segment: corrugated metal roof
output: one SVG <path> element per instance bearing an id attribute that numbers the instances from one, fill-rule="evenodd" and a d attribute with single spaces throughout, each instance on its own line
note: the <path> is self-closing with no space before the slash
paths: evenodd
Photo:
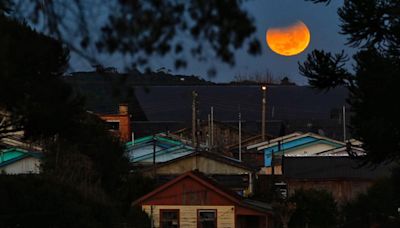
<path id="1" fill-rule="evenodd" d="M 0 167 L 5 166 L 12 163 L 27 157 L 33 157 L 40 158 L 43 156 L 42 153 L 36 152 L 30 152 L 22 149 L 16 148 L 8 148 L 10 149 L 5 149 L 1 151 L 0 152 Z"/>
<path id="2" fill-rule="evenodd" d="M 165 137 L 157 136 L 148 136 L 141 138 L 137 139 L 133 142 L 128 142 L 126 145 L 126 150 L 131 162 L 142 162 L 140 163 L 152 162 L 153 154 L 153 146 L 155 149 L 156 162 L 164 162 L 187 155 L 194 152 L 194 148 L 190 146 L 184 144 L 180 141 L 170 139 Z"/>

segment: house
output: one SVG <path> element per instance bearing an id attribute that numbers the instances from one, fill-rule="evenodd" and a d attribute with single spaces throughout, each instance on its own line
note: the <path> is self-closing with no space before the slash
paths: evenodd
<path id="1" fill-rule="evenodd" d="M 40 172 L 41 159 L 43 156 L 43 154 L 39 152 L 32 152 L 17 148 L 11 148 L 5 149 L 0 151 L 0 173 L 11 174 L 23 174 L 34 173 L 36 174 Z"/>
<path id="2" fill-rule="evenodd" d="M 116 114 L 98 114 L 100 118 L 106 122 L 109 127 L 111 132 L 112 132 L 117 136 L 124 142 L 127 142 L 132 140 L 132 134 L 130 117 L 128 109 L 128 104 L 119 104 L 119 112 Z"/>
<path id="3" fill-rule="evenodd" d="M 158 163 L 154 166 L 149 166 L 141 170 L 144 175 L 151 176 L 156 176 L 159 181 L 164 182 L 174 178 L 189 171 L 197 170 L 203 173 L 225 187 L 230 189 L 241 195 L 246 196 L 253 194 L 253 174 L 257 171 L 253 168 L 236 159 L 219 154 L 205 151 L 197 151 L 162 163 Z"/>
<path id="4" fill-rule="evenodd" d="M 150 165 L 154 163 L 158 163 L 165 162 L 187 155 L 194 152 L 194 148 L 190 146 L 179 140 L 179 141 L 163 135 L 161 134 L 152 136 L 148 136 L 136 139 L 134 141 L 126 143 L 126 150 L 129 158 L 132 163 L 137 166 L 145 166 Z"/>
<path id="5" fill-rule="evenodd" d="M 283 170 L 283 178 L 287 186 L 287 190 L 290 197 L 297 189 L 308 189 L 312 188 L 325 190 L 331 193 L 336 201 L 339 203 L 343 203 L 349 201 L 359 194 L 365 192 L 377 179 L 390 176 L 390 165 L 382 165 L 375 167 L 361 166 L 361 159 L 357 159 L 347 156 L 318 156 L 290 157 L 284 156 L 282 160 Z"/>
<path id="6" fill-rule="evenodd" d="M 350 144 L 335 140 L 327 137 L 312 133 L 306 133 L 294 132 L 294 133 L 263 142 L 252 145 L 246 147 L 248 153 L 256 153 L 261 151 L 264 155 L 264 167 L 260 173 L 270 174 L 274 171 L 274 174 L 282 174 L 282 171 L 280 162 L 282 156 L 319 156 L 348 155 L 349 148 Z M 359 155 L 364 153 L 361 148 L 354 148 L 353 152 Z M 356 143 L 354 140 L 350 142 Z M 361 143 L 357 141 L 357 145 Z M 270 169 L 274 166 L 274 170 Z"/>
<path id="7" fill-rule="evenodd" d="M 198 171 L 189 171 L 162 185 L 144 196 L 133 202 L 133 205 L 139 206 L 150 216 L 152 223 L 152 227 L 159 228 L 176 228 L 180 227 L 191 228 L 201 227 L 214 228 L 230 227 L 235 228 L 250 227 L 254 228 L 261 227 L 273 227 L 273 213 L 270 205 L 256 201 L 244 199 L 235 193 L 229 190 L 224 188 Z"/>

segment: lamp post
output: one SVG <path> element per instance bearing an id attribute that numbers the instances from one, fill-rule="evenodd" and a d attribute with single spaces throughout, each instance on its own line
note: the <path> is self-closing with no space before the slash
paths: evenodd
<path id="1" fill-rule="evenodd" d="M 262 139 L 264 142 L 265 138 L 266 121 L 266 93 L 267 87 L 266 85 L 262 85 L 261 87 L 262 93 L 262 134 Z"/>

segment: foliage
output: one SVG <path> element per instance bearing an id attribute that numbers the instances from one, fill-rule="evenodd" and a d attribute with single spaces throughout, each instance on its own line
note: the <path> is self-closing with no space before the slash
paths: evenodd
<path id="1" fill-rule="evenodd" d="M 63 47 L 59 42 L 36 32 L 25 25 L 1 15 L 0 16 L 0 118 L 0 138 L 15 131 L 24 130 L 27 137 L 39 138 L 53 135 L 76 125 L 77 116 L 81 115 L 82 111 L 81 106 L 81 99 L 73 96 L 71 88 L 66 84 L 60 78 L 64 71 L 68 60 L 68 50 Z"/>
<path id="2" fill-rule="evenodd" d="M 146 65 L 151 57 L 156 55 L 162 57 L 168 54 L 173 58 L 177 69 L 187 66 L 187 56 L 190 55 L 203 62 L 211 55 L 229 64 L 234 64 L 234 51 L 246 44 L 249 54 L 259 54 L 261 50 L 261 43 L 254 37 L 255 28 L 253 20 L 241 6 L 243 0 L 218 0 L 169 1 L 152 0 L 146 1 L 128 0 L 104 1 L 100 5 L 98 1 L 76 0 L 72 1 L 68 4 L 62 1 L 48 1 L 44 2 L 32 0 L 28 3 L 24 0 L 12 0 L 15 4 L 13 15 L 18 18 L 22 18 L 33 23 L 45 33 L 53 36 L 67 44 L 69 49 L 93 65 L 101 63 L 98 57 L 98 53 L 120 54 L 133 62 L 131 67 Z M 185 42 L 179 37 L 185 37 Z"/>
<path id="3" fill-rule="evenodd" d="M 296 209 L 290 218 L 289 227 L 308 227 L 312 228 L 327 227 L 335 227 L 337 223 L 337 216 L 338 214 L 336 204 L 331 194 L 323 190 L 319 190 L 313 189 L 307 190 L 299 189 L 301 190 L 296 190 L 295 194 L 290 197 L 288 201 L 295 203 Z"/>
<path id="4" fill-rule="evenodd" d="M 400 25 L 399 20 L 400 2 L 396 0 L 379 0 L 375 1 L 353 0 L 346 0 L 338 12 L 342 22 L 341 27 L 341 33 L 348 36 L 348 45 L 360 48 L 353 58 L 355 60 L 354 73 L 347 70 L 345 66 L 348 60 L 344 52 L 337 54 L 333 54 L 318 50 L 314 50 L 303 64 L 299 66 L 300 72 L 309 79 L 310 84 L 318 89 L 325 90 L 338 86 L 345 86 L 349 88 L 350 93 L 348 101 L 354 114 L 351 119 L 352 135 L 362 141 L 367 154 L 366 158 L 368 162 L 379 163 L 389 160 L 395 160 L 400 158 L 400 122 L 398 117 L 400 113 L 397 103 L 389 103 L 393 98 L 400 96 L 398 88 L 400 71 Z M 330 2 L 325 0 L 311 0 L 315 2 Z"/>
<path id="5" fill-rule="evenodd" d="M 398 212 L 398 209 L 400 205 L 400 198 L 398 195 L 398 186 L 399 176 L 392 176 L 394 177 L 381 180 L 376 183 L 364 194 L 360 194 L 356 199 L 344 206 L 342 213 L 343 215 L 343 228 L 352 227 L 385 227 L 389 228 L 400 227 L 400 216 Z M 400 169 L 396 169 L 398 174 Z"/>
<path id="6" fill-rule="evenodd" d="M 132 207 L 130 211 L 129 210 L 128 223 L 132 228 L 151 228 L 151 221 L 149 217 L 141 208 L 137 207 Z M 141 222 L 138 222 L 139 221 Z"/>
<path id="7" fill-rule="evenodd" d="M 2 198 L 0 206 L 0 227 L 17 228 L 34 228 L 38 227 L 47 228 L 79 227 L 88 228 L 114 227 L 119 221 L 119 217 L 115 210 L 109 205 L 84 198 L 75 190 L 69 186 L 63 184 L 54 179 L 47 178 L 37 175 L 16 176 L 0 175 L 0 194 Z"/>
<path id="8" fill-rule="evenodd" d="M 0 176 L 0 193 L 4 198 L 0 206 L 0 227 L 121 227 L 123 223 L 129 224 L 128 217 L 130 208 L 128 204 L 151 189 L 151 181 L 145 188 L 130 192 L 132 183 L 139 184 L 129 176 L 129 163 L 123 146 L 119 139 L 111 135 L 99 117 L 84 110 L 82 99 L 74 95 L 70 86 L 61 80 L 68 58 L 68 52 L 60 42 L 34 31 L 24 24 L 0 15 L 0 85 L 0 137 L 4 137 L 11 132 L 23 130 L 26 137 L 39 140 L 44 149 L 43 174 L 36 176 Z M 137 173 L 135 178 L 145 181 L 149 180 L 142 178 Z M 144 217 L 140 212 L 137 216 Z"/>
<path id="9" fill-rule="evenodd" d="M 80 124 L 69 132 L 67 130 L 48 142 L 45 151 L 45 158 L 43 168 L 44 173 L 50 173 L 71 184 L 76 184 L 82 182 L 89 184 L 100 184 L 105 190 L 110 191 L 117 188 L 120 184 L 120 181 L 129 173 L 129 163 L 123 146 L 115 136 L 111 135 L 106 126 L 97 116 L 88 113 L 80 119 Z"/>
<path id="10" fill-rule="evenodd" d="M 142 176 L 139 172 L 132 172 L 126 177 L 117 192 L 117 198 L 121 204 L 121 211 L 125 213 L 132 213 L 132 209 L 135 214 L 132 216 L 140 216 L 139 212 L 133 208 L 131 208 L 131 203 L 139 198 L 152 191 L 156 187 L 154 179 L 147 177 Z M 129 220 L 130 216 L 129 214 L 124 214 Z"/>

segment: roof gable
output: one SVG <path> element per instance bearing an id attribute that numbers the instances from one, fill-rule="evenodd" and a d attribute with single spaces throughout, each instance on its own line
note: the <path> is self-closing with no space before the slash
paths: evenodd
<path id="1" fill-rule="evenodd" d="M 2 167 L 8 165 L 25 158 L 30 157 L 41 158 L 43 154 L 35 152 L 30 152 L 22 149 L 16 148 L 10 148 L 8 149 L 7 149 L 0 151 L 0 167 Z"/>
<path id="2" fill-rule="evenodd" d="M 157 136 L 148 136 L 141 138 L 137 139 L 133 142 L 126 143 L 126 150 L 132 162 L 146 162 L 150 159 L 152 161 L 154 150 L 155 149 L 156 162 L 165 162 L 191 153 L 195 150 L 191 147 L 186 145 L 179 141 L 170 139 L 165 137 Z"/>
<path id="3" fill-rule="evenodd" d="M 157 168 L 167 166 L 177 162 L 197 156 L 199 156 L 219 162 L 223 163 L 227 165 L 237 167 L 242 169 L 247 170 L 250 172 L 254 171 L 254 168 L 250 167 L 242 162 L 234 158 L 233 158 L 218 154 L 204 151 L 197 151 L 199 152 L 194 152 L 165 162 L 161 163 L 157 165 Z M 151 169 L 153 168 L 148 168 Z"/>
<path id="4" fill-rule="evenodd" d="M 312 142 L 321 141 L 323 141 L 327 143 L 332 143 L 330 144 L 335 145 L 338 147 L 345 145 L 344 143 L 327 137 L 322 136 L 312 133 L 308 133 L 300 135 L 299 135 L 285 139 L 279 140 L 275 140 L 275 141 L 263 146 L 257 148 L 257 150 L 263 150 L 267 152 L 272 151 L 279 151 L 278 147 L 280 142 L 280 147 L 285 150 L 305 144 Z"/>
<path id="5" fill-rule="evenodd" d="M 189 171 L 174 179 L 162 185 L 144 196 L 133 202 L 133 205 L 142 204 L 152 204 L 156 205 L 165 204 L 204 204 L 209 204 L 213 202 L 220 205 L 239 204 L 241 199 L 240 196 L 233 192 L 220 186 L 215 182 L 204 176 L 200 173 L 196 171 Z M 192 202 L 197 200 L 192 198 L 202 198 L 198 200 L 201 202 Z M 205 200 L 210 202 L 204 202 L 205 198 L 208 198 Z M 201 197 L 192 197 L 198 195 Z"/>

